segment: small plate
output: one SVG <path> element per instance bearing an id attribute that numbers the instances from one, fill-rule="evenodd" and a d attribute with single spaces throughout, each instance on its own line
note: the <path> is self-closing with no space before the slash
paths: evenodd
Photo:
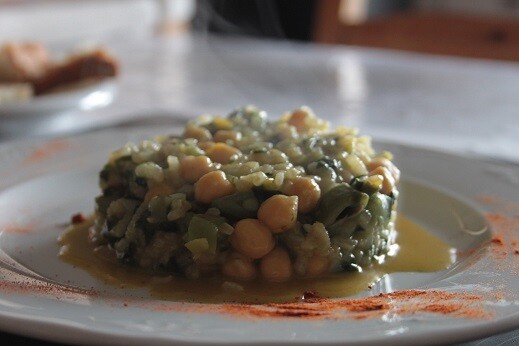
<path id="1" fill-rule="evenodd" d="M 156 134 L 178 132 L 178 128 L 153 127 L 134 130 L 107 130 L 64 139 L 41 142 L 14 142 L 0 146 L 0 176 L 0 326 L 2 330 L 55 341 L 73 343 L 132 344 L 232 344 L 319 345 L 356 344 L 377 345 L 392 344 L 453 343 L 487 336 L 519 327 L 519 249 L 517 236 L 519 225 L 519 196 L 517 192 L 519 173 L 516 167 L 499 165 L 455 155 L 391 143 L 374 142 L 377 148 L 392 151 L 403 175 L 399 211 L 459 250 L 458 260 L 449 269 L 434 273 L 396 273 L 384 276 L 374 287 L 353 298 L 382 297 L 390 308 L 379 314 L 375 311 L 360 313 L 350 312 L 339 318 L 258 317 L 255 313 L 229 314 L 229 304 L 212 305 L 164 301 L 153 297 L 144 289 L 106 286 L 81 269 L 60 261 L 57 257 L 59 249 L 56 239 L 72 214 L 79 212 L 90 213 L 94 205 L 93 199 L 98 193 L 97 174 L 110 152 L 128 142 L 149 138 Z M 417 294 L 408 300 L 399 299 L 407 293 Z"/>
<path id="2" fill-rule="evenodd" d="M 88 110 L 109 105 L 114 99 L 116 92 L 116 84 L 114 79 L 107 79 L 101 81 L 91 82 L 83 85 L 79 85 L 69 89 L 34 97 L 30 100 L 17 103 L 9 103 L 4 105 L 0 105 L 0 118 L 28 118 L 41 117 L 73 110 Z"/>

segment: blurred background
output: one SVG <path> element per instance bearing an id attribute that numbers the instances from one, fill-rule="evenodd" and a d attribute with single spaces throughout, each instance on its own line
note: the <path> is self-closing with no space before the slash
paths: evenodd
<path id="1" fill-rule="evenodd" d="M 519 61 L 519 0 L 488 0 L 482 1 L 460 0 L 455 1 L 443 0 L 226 0 L 10 0 L 0 0 L 0 42 L 8 40 L 36 39 L 48 43 L 76 40 L 93 40 L 110 35 L 114 38 L 143 37 L 150 35 L 176 35 L 193 31 L 206 34 L 254 36 L 262 38 L 385 48 L 445 55 Z"/>

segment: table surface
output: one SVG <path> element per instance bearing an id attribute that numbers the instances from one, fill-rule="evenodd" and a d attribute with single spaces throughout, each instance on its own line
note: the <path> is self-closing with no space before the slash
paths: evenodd
<path id="1" fill-rule="evenodd" d="M 471 153 L 519 161 L 519 127 L 517 87 L 519 83 L 519 64 L 486 60 L 441 57 L 381 50 L 280 42 L 224 39 L 185 35 L 170 39 L 159 38 L 131 41 L 103 42 L 121 59 L 121 75 L 118 79 L 118 96 L 111 106 L 86 113 L 69 112 L 52 121 L 44 118 L 25 123 L 19 119 L 11 126 L 4 119 L 0 133 L 0 141 L 22 136 L 53 135 L 81 131 L 128 121 L 151 121 L 170 116 L 184 120 L 203 113 L 227 114 L 231 110 L 241 105 L 252 104 L 264 109 L 273 117 L 302 105 L 309 105 L 317 115 L 334 123 L 360 128 L 361 132 L 379 138 L 448 151 Z"/>
<path id="2" fill-rule="evenodd" d="M 223 38 L 188 34 L 179 37 L 118 41 L 108 39 L 104 42 L 121 60 L 121 74 L 117 81 L 117 96 L 110 106 L 86 112 L 72 110 L 40 119 L 8 119 L 0 123 L 0 141 L 24 140 L 28 138 L 64 136 L 110 127 L 164 123 L 172 119 L 180 124 L 202 113 L 225 114 L 238 106 L 252 104 L 264 109 L 274 118 L 286 111 L 305 105 L 310 106 L 317 115 L 333 123 L 359 128 L 361 133 L 380 139 L 494 160 L 519 163 L 519 64 L 502 62 L 431 56 L 360 48 Z M 519 329 L 508 333 L 465 344 L 470 345 L 512 344 L 519 338 Z M 65 43 L 56 49 L 70 48 Z M 4 335 L 16 339 L 16 335 Z"/>

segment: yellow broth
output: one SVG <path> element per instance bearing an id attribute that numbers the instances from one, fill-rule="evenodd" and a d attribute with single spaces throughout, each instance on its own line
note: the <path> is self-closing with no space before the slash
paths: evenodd
<path id="1" fill-rule="evenodd" d="M 163 273 L 150 273 L 138 268 L 125 265 L 116 260 L 112 251 L 102 247 L 97 247 L 88 240 L 88 229 L 92 223 L 85 222 L 71 228 L 60 237 L 59 241 L 62 246 L 60 258 L 66 262 L 85 270 L 105 284 L 123 288 L 140 287 L 148 287 L 151 295 L 157 298 L 167 300 L 216 303 L 221 302 L 244 302 L 257 303 L 293 301 L 308 291 L 316 291 L 320 297 L 345 297 L 367 290 L 386 274 L 396 272 L 434 272 L 448 268 L 456 258 L 454 249 L 437 237 L 403 216 L 398 216 L 396 224 L 396 244 L 384 261 L 360 272 L 339 273 L 313 279 L 297 277 L 286 283 L 274 283 L 258 280 L 239 282 L 221 276 L 192 280 Z"/>

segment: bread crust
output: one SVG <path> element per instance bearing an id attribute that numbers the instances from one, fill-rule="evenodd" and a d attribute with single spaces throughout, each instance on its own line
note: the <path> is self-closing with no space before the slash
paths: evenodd
<path id="1" fill-rule="evenodd" d="M 79 54 L 72 56 L 63 62 L 53 66 L 43 75 L 39 78 L 33 81 L 35 95 L 45 94 L 55 88 L 69 84 L 81 82 L 86 80 L 99 79 L 114 77 L 118 74 L 119 67 L 116 59 L 104 49 L 100 48 L 92 51 Z"/>

